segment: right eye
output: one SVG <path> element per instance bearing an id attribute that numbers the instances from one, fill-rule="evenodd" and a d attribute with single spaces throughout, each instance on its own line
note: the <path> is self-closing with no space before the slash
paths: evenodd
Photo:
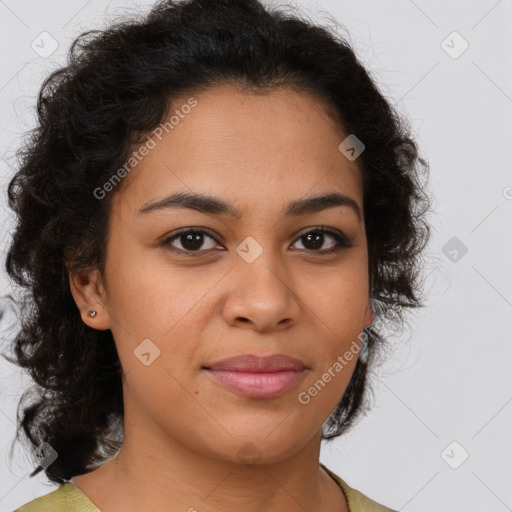
<path id="1" fill-rule="evenodd" d="M 187 254 L 206 252 L 206 250 L 210 250 L 211 247 L 204 250 L 199 250 L 204 244 L 204 238 L 205 236 L 215 241 L 215 239 L 206 230 L 199 228 L 183 228 L 161 242 L 162 246 L 167 247 L 174 252 L 179 252 Z M 182 248 L 174 246 L 173 243 L 177 239 Z"/>

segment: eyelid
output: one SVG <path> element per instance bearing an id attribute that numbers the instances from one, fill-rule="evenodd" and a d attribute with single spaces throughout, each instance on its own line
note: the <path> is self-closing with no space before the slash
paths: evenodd
<path id="1" fill-rule="evenodd" d="M 309 253 L 315 253 L 327 255 L 327 254 L 339 252 L 344 249 L 348 249 L 354 247 L 354 239 L 348 236 L 342 231 L 336 228 L 332 228 L 328 226 L 322 225 L 316 225 L 299 232 L 294 238 L 294 242 L 301 238 L 310 232 L 317 232 L 324 233 L 332 237 L 336 240 L 338 247 L 334 249 L 328 249 L 320 251 L 316 251 L 310 250 Z"/>
<path id="2" fill-rule="evenodd" d="M 291 245 L 293 245 L 301 238 L 311 232 L 317 232 L 324 233 L 332 237 L 336 240 L 337 247 L 333 249 L 316 250 L 305 250 L 310 253 L 317 253 L 320 255 L 325 255 L 336 252 L 340 252 L 344 249 L 352 248 L 354 245 L 352 239 L 344 234 L 341 230 L 323 225 L 318 225 L 305 228 L 294 235 L 293 241 Z M 223 240 L 222 236 L 212 233 L 210 229 L 202 226 L 188 226 L 190 227 L 181 228 L 177 230 L 170 235 L 165 235 L 160 245 L 165 247 L 169 245 L 182 234 L 193 232 L 203 234 L 208 236 L 218 243 L 217 236 Z M 185 255 L 200 255 L 209 252 L 210 250 L 187 251 L 180 249 L 171 246 L 171 251 Z"/>
<path id="3" fill-rule="evenodd" d="M 183 228 L 179 228 L 169 233 L 164 234 L 160 239 L 160 243 L 163 244 L 167 243 L 171 240 L 177 238 L 179 235 L 188 233 L 189 232 L 197 232 L 206 234 L 214 239 L 218 238 L 223 240 L 222 236 L 212 231 L 208 228 L 201 226 L 188 226 Z"/>

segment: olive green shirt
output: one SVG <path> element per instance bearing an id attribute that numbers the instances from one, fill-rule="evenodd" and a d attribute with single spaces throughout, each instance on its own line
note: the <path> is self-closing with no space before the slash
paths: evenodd
<path id="1" fill-rule="evenodd" d="M 101 512 L 87 496 L 77 487 L 70 482 L 65 482 L 57 489 L 47 494 L 35 499 L 15 510 L 15 512 Z M 328 469 L 323 464 L 319 464 L 334 480 L 339 486 L 346 497 L 350 512 L 397 512 L 372 500 L 357 490 L 348 486 L 346 482 Z"/>

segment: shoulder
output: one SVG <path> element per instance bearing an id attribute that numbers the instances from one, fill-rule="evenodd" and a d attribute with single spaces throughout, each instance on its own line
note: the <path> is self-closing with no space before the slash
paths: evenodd
<path id="1" fill-rule="evenodd" d="M 345 481 L 322 464 L 319 465 L 335 480 L 342 490 L 346 497 L 350 512 L 397 512 L 371 499 L 356 489 L 349 486 Z"/>
<path id="2" fill-rule="evenodd" d="M 84 493 L 70 482 L 66 482 L 57 489 L 33 500 L 16 509 L 14 512 L 101 512 L 88 498 Z"/>

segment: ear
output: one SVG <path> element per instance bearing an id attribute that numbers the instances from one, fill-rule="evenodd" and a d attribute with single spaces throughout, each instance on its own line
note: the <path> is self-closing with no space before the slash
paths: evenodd
<path id="1" fill-rule="evenodd" d="M 90 327 L 99 330 L 106 330 L 110 328 L 110 318 L 107 309 L 107 298 L 99 270 L 93 269 L 76 273 L 71 273 L 68 267 L 68 273 L 71 293 L 79 310 L 83 322 Z M 97 312 L 93 318 L 87 313 L 92 310 Z"/>

